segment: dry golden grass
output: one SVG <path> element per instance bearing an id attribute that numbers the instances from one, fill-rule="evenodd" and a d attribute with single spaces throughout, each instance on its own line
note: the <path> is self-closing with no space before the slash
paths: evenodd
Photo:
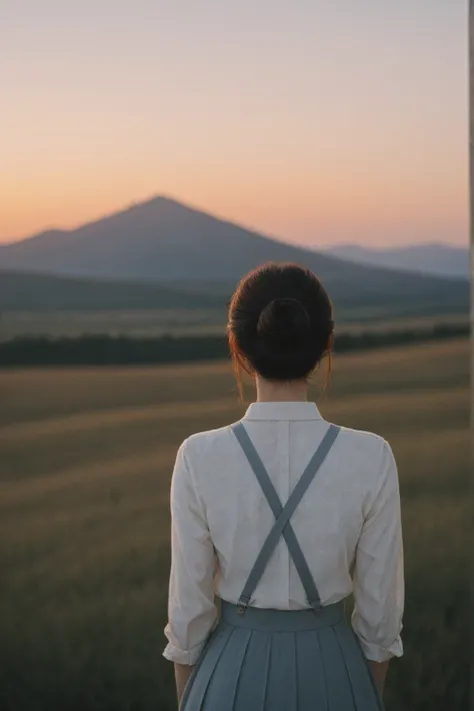
<path id="1" fill-rule="evenodd" d="M 6 711 L 141 710 L 175 709 L 171 668 L 161 658 L 169 560 L 168 485 L 177 446 L 190 433 L 228 423 L 242 415 L 228 363 L 139 369 L 98 369 L 1 372 L 0 457 L 1 616 L 0 621 L 0 708 Z M 462 638 L 465 621 L 467 488 L 469 443 L 468 342 L 460 341 L 337 357 L 331 387 L 319 403 L 325 416 L 346 425 L 378 432 L 390 440 L 399 464 L 403 505 L 407 579 L 406 658 L 392 666 L 386 705 L 395 711 L 462 708 L 465 661 Z"/>
<path id="2" fill-rule="evenodd" d="M 145 337 L 156 337 L 164 334 L 183 335 L 198 335 L 221 334 L 225 327 L 226 315 L 225 301 L 223 297 L 222 308 L 190 310 L 182 309 L 169 309 L 151 310 L 76 312 L 2 311 L 2 327 L 0 331 L 0 342 L 26 335 L 32 336 L 77 337 L 86 334 L 98 334 L 123 335 L 136 338 Z M 352 310 L 338 312 L 338 321 L 341 331 L 353 333 L 368 330 L 386 330 L 389 317 L 391 330 L 414 329 L 428 328 L 440 322 L 440 315 L 417 317 L 401 317 L 386 307 L 361 309 L 359 305 L 355 314 Z M 441 315 L 442 323 L 460 324 L 467 323 L 468 315 L 455 313 Z"/>

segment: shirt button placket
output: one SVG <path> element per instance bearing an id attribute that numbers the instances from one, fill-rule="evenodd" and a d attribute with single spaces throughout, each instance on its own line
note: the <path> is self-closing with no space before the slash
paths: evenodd
<path id="1" fill-rule="evenodd" d="M 288 500 L 292 491 L 290 473 L 290 430 L 291 424 L 290 420 L 285 422 L 281 422 L 282 435 L 281 440 L 284 445 L 281 460 L 281 465 L 283 470 L 282 475 L 285 482 L 285 488 L 284 499 L 282 502 L 283 507 Z M 287 547 L 285 544 L 286 566 L 287 598 L 286 602 L 288 605 L 290 598 L 291 558 Z"/>

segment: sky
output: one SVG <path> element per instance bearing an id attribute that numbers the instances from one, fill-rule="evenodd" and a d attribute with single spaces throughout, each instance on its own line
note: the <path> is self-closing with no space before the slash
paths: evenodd
<path id="1" fill-rule="evenodd" d="M 294 243 L 317 246 L 351 242 L 380 247 L 432 241 L 468 244 L 468 189 L 467 2 L 463 0 L 128 0 L 19 0 L 0 4 L 1 129 L 0 138 L 0 242 L 13 241 L 51 227 L 72 227 L 156 195 L 166 195 Z"/>

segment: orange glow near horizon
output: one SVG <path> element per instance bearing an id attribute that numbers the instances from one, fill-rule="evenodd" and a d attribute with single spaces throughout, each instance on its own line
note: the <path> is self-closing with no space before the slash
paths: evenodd
<path id="1" fill-rule="evenodd" d="M 0 56 L 14 67 L 4 89 L 3 133 L 8 136 L 0 164 L 0 242 L 14 241 L 52 227 L 72 228 L 160 193 L 275 237 L 315 247 L 351 241 L 376 247 L 434 240 L 466 245 L 468 236 L 466 40 L 464 11 L 454 4 L 423 0 L 415 6 L 407 0 L 382 9 L 376 6 L 359 13 L 349 0 L 340 0 L 332 6 L 304 1 L 296 10 L 289 1 L 256 10 L 249 0 L 232 9 L 209 0 L 199 10 L 190 8 L 188 26 L 177 9 L 142 0 L 138 12 L 126 18 L 107 0 L 98 11 L 90 0 L 75 15 L 58 0 L 46 0 L 42 8 L 26 0 L 31 13 L 12 14 L 10 39 L 0 50 Z"/>

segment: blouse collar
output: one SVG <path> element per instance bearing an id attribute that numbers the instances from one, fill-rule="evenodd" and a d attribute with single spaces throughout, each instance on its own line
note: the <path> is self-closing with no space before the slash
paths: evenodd
<path id="1" fill-rule="evenodd" d="M 294 421 L 317 420 L 323 419 L 315 403 L 302 401 L 294 402 L 283 402 L 257 402 L 250 404 L 243 419 L 252 420 L 277 420 Z"/>

